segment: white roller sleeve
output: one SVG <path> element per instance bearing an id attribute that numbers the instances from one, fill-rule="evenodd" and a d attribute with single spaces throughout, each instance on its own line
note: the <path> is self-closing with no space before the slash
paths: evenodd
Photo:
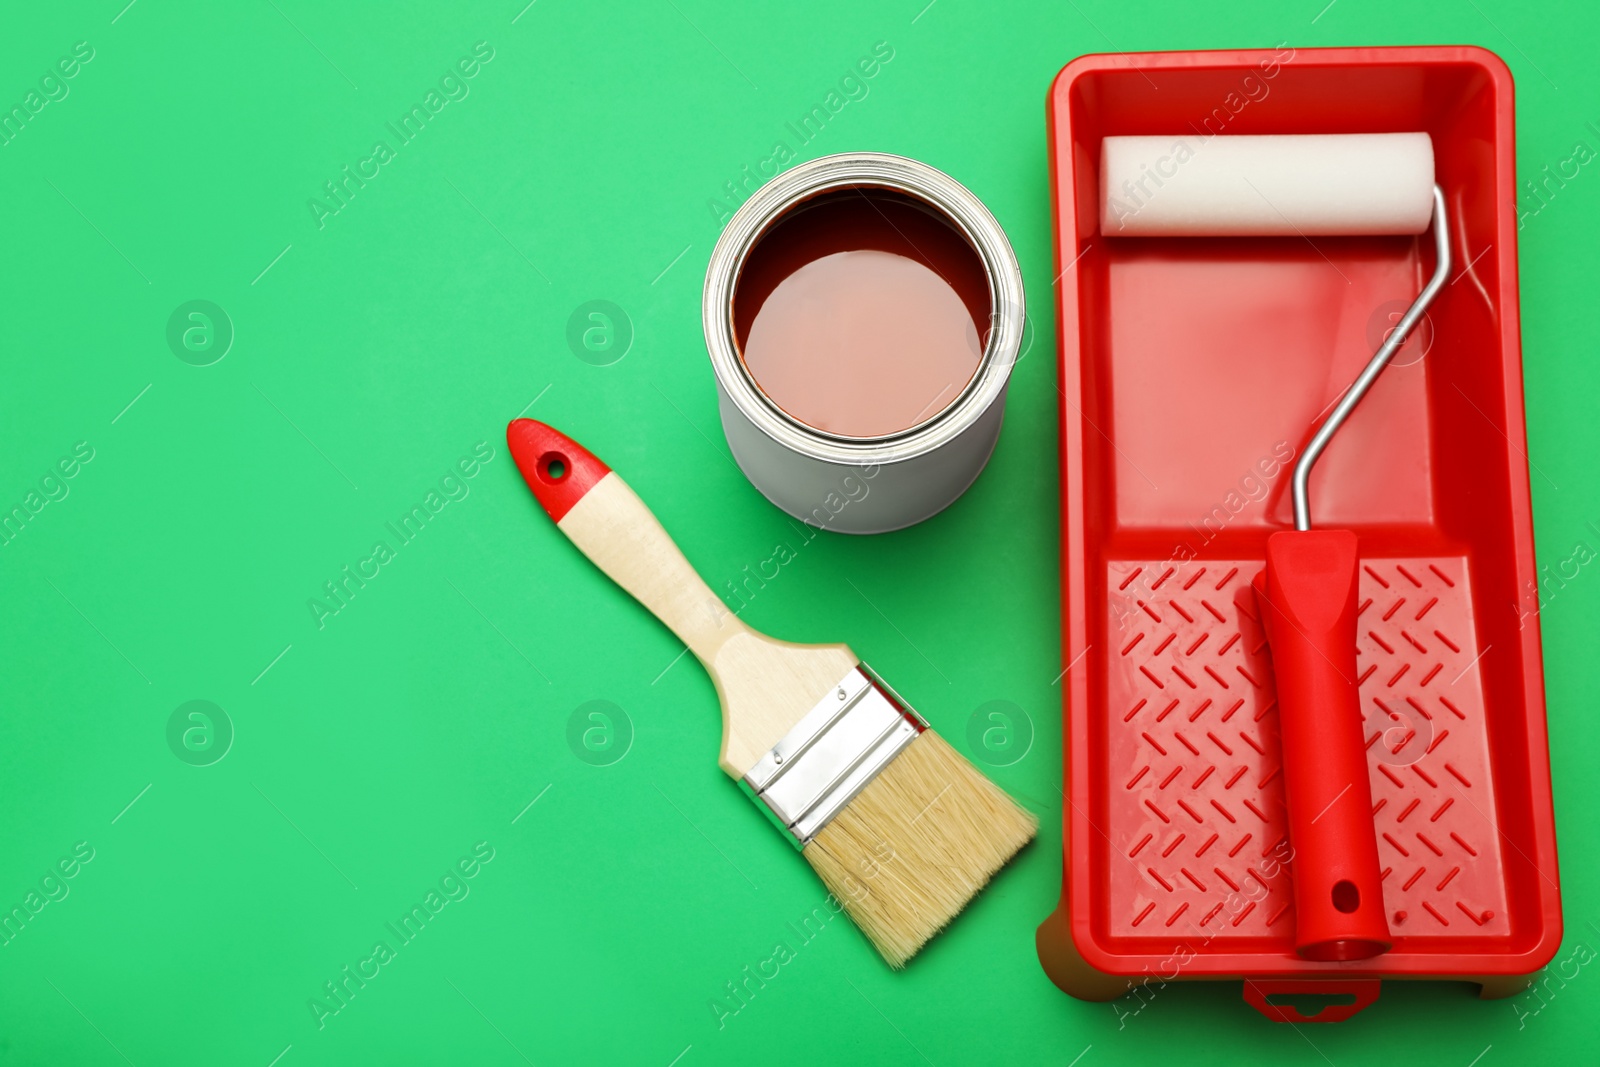
<path id="1" fill-rule="evenodd" d="M 1427 230 L 1431 218 L 1434 165 L 1431 139 L 1427 133 L 1223 136 L 1111 136 L 1104 138 L 1101 162 L 1101 233 L 1111 236 L 1416 234 Z"/>

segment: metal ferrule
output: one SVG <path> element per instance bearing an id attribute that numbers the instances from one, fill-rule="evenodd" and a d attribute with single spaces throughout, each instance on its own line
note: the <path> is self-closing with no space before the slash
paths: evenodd
<path id="1" fill-rule="evenodd" d="M 740 784 L 801 849 L 927 727 L 925 723 L 876 678 L 859 665 L 848 674 L 740 780 Z"/>

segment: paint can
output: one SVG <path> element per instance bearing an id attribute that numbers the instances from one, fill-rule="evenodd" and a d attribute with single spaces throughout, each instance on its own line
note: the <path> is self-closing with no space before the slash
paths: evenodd
<path id="1" fill-rule="evenodd" d="M 703 325 L 717 384 L 722 425 L 735 460 L 755 487 L 786 513 L 821 529 L 860 534 L 893 531 L 924 520 L 953 503 L 982 472 L 1000 433 L 1007 382 L 1026 335 L 1024 292 L 1015 253 L 996 219 L 974 195 L 951 177 L 914 159 L 880 153 L 849 153 L 824 157 L 795 167 L 765 184 L 731 217 L 711 256 L 703 296 Z M 779 294 L 824 261 L 836 268 L 865 247 L 869 256 L 892 256 L 911 282 L 936 275 L 971 317 L 967 339 L 973 359 L 970 379 L 947 382 L 930 405 L 906 418 L 911 399 L 893 395 L 898 371 L 927 372 L 912 362 L 879 370 L 874 392 L 859 388 L 852 364 L 830 363 L 827 349 L 843 334 L 816 335 L 817 349 L 790 372 L 820 367 L 799 392 L 779 393 L 773 371 L 751 372 L 756 339 L 774 334 L 762 328 L 761 315 L 778 316 Z M 924 325 L 906 317 L 910 305 L 886 308 L 884 314 L 864 321 L 857 306 L 853 342 L 872 336 L 872 330 Z M 790 328 L 827 321 L 830 306 L 789 300 Z M 847 406 L 835 423 L 808 413 L 804 406 L 834 400 Z M 875 420 L 874 411 L 899 405 L 902 414 Z"/>

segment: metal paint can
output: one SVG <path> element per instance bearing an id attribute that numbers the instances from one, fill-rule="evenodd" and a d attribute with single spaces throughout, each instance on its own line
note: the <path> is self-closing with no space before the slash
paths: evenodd
<path id="1" fill-rule="evenodd" d="M 1019 264 L 1003 229 L 977 197 L 948 175 L 915 160 L 883 153 L 847 153 L 820 158 L 793 168 L 762 186 L 730 219 L 711 256 L 703 296 L 704 332 L 718 387 L 721 422 L 734 458 L 751 483 L 781 510 L 812 525 L 839 532 L 863 534 L 901 529 L 930 517 L 954 502 L 980 474 L 993 450 L 1001 428 L 1007 384 L 1026 332 L 1024 296 Z M 943 220 L 964 239 L 981 262 L 988 286 L 988 328 L 978 366 L 964 389 L 942 408 L 908 429 L 876 437 L 848 437 L 820 430 L 784 412 L 755 382 L 739 349 L 733 317 L 737 288 L 750 253 L 775 225 L 817 198 L 847 190 L 868 190 L 906 197 Z"/>

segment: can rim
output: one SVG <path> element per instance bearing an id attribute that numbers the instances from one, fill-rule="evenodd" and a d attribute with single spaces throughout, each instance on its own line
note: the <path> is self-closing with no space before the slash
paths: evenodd
<path id="1" fill-rule="evenodd" d="M 1020 271 L 1013 249 L 998 222 L 978 198 L 949 175 L 917 160 L 887 153 L 859 152 L 830 155 L 804 163 L 770 180 L 748 199 L 728 222 L 711 255 L 703 293 L 703 324 L 710 361 L 723 392 L 749 421 L 789 450 L 828 462 L 859 464 L 903 461 L 936 450 L 969 428 L 1004 392 L 1024 335 L 1025 303 Z M 733 296 L 739 276 L 754 245 L 779 218 L 800 202 L 831 190 L 861 186 L 878 187 L 912 196 L 934 208 L 962 233 L 982 260 L 990 291 L 990 326 L 988 339 L 976 370 L 961 393 L 939 411 L 912 427 L 876 437 L 848 437 L 817 429 L 784 412 L 756 385 L 736 347 L 733 325 Z"/>

